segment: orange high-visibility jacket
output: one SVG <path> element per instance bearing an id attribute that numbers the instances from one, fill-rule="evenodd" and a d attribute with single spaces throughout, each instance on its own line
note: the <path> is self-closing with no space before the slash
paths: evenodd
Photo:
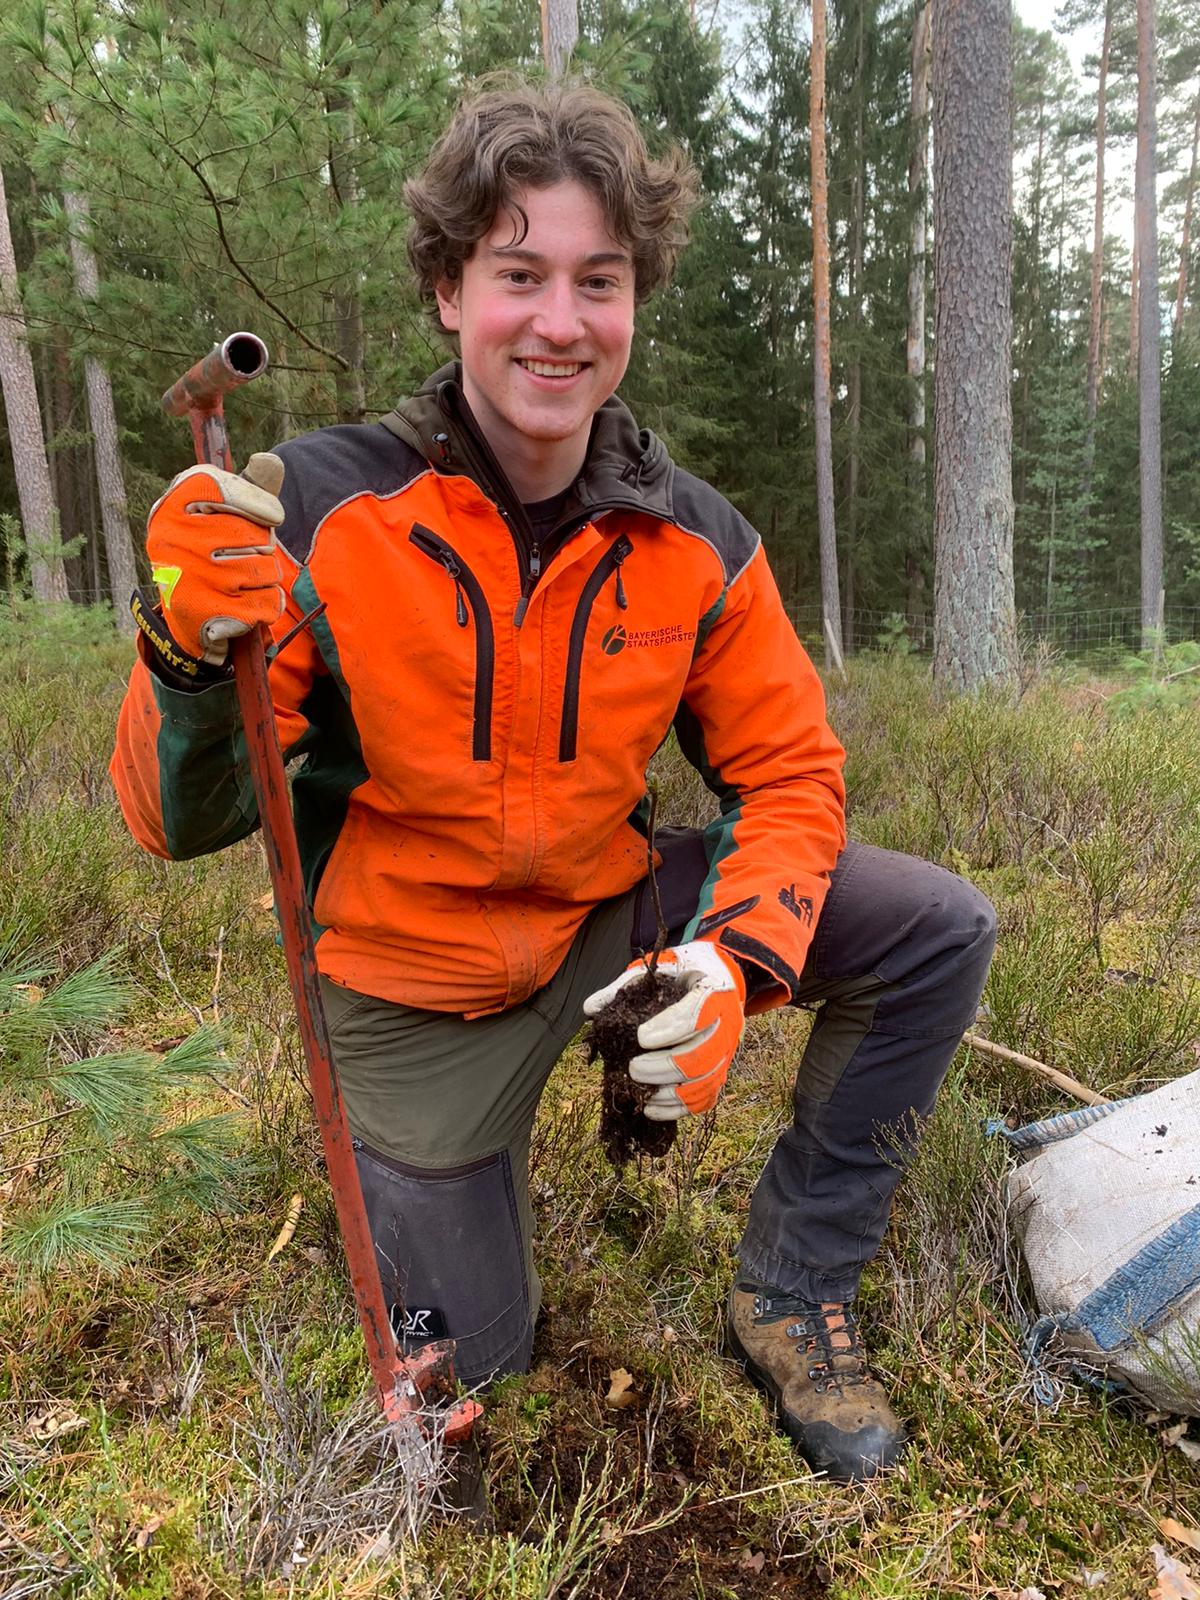
<path id="1" fill-rule="evenodd" d="M 543 565 L 530 525 L 464 403 L 453 366 L 381 423 L 326 428 L 280 446 L 290 593 L 276 638 L 320 605 L 325 608 L 271 663 L 270 674 L 284 758 L 297 760 L 293 802 L 322 973 L 363 993 L 434 1010 L 478 1015 L 520 1003 L 553 976 L 590 909 L 645 876 L 646 765 L 671 729 L 721 803 L 706 840 L 711 870 L 686 938 L 708 937 L 772 976 L 767 1003 L 783 1003 L 793 991 L 844 835 L 842 749 L 827 724 L 822 687 L 784 612 L 757 534 L 718 493 L 680 468 L 615 398 L 597 414 L 587 461 L 562 514 L 569 534 Z M 178 860 L 214 850 L 249 834 L 258 823 L 232 681 L 193 691 L 171 686 L 151 669 L 143 643 L 122 709 L 111 771 L 130 830 L 147 850 Z"/>

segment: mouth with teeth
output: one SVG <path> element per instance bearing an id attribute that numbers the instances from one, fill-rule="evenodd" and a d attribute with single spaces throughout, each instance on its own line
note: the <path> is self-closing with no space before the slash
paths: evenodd
<path id="1" fill-rule="evenodd" d="M 516 358 L 516 364 L 534 376 L 552 379 L 567 379 L 575 376 L 584 370 L 588 363 L 582 362 L 556 362 L 532 358 Z"/>

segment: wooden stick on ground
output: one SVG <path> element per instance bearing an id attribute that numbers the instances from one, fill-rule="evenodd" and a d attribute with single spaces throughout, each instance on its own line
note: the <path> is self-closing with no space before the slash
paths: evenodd
<path id="1" fill-rule="evenodd" d="M 1023 1067 L 1044 1077 L 1061 1089 L 1088 1105 L 1098 1105 L 1110 1103 L 1107 1097 L 1098 1094 L 1077 1080 L 1038 1060 L 1018 1053 L 973 1033 L 965 1033 L 962 1042 L 974 1050 Z"/>

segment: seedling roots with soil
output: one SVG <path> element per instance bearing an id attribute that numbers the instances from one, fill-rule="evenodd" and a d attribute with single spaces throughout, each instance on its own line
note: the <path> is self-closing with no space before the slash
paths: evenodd
<path id="1" fill-rule="evenodd" d="M 648 878 L 657 920 L 657 936 L 653 950 L 645 955 L 646 973 L 625 985 L 591 1025 L 589 1062 L 601 1059 L 603 1070 L 600 1142 L 612 1165 L 619 1169 L 639 1150 L 654 1156 L 664 1156 L 676 1139 L 676 1122 L 651 1122 L 642 1111 L 655 1089 L 635 1082 L 629 1074 L 629 1062 L 642 1051 L 638 1039 L 638 1025 L 687 994 L 686 983 L 658 970 L 658 960 L 669 936 L 658 888 L 654 857 L 658 794 L 657 780 L 651 780 L 647 838 Z"/>

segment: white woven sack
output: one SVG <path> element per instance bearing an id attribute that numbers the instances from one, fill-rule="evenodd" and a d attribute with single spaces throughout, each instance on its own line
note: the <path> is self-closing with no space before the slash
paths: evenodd
<path id="1" fill-rule="evenodd" d="M 1200 1074 L 1198 1070 L 1154 1092 L 1109 1105 L 1086 1108 L 1007 1134 L 1016 1149 L 1037 1152 L 1009 1177 L 1008 1200 L 1042 1316 L 1034 1340 L 1056 1329 L 1065 1348 L 1085 1364 L 1127 1384 L 1156 1407 L 1176 1413 L 1200 1414 Z"/>

